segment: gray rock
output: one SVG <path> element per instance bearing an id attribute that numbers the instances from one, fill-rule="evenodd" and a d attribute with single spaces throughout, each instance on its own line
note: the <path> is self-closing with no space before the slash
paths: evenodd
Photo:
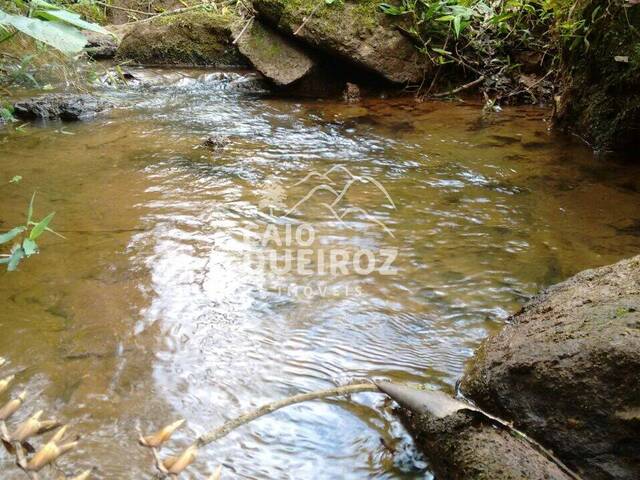
<path id="1" fill-rule="evenodd" d="M 552 449 L 563 461 L 591 480 L 618 479 L 630 480 L 640 478 L 640 277 L 640 255 L 613 265 L 583 272 L 564 282 L 550 288 L 527 304 L 500 333 L 485 341 L 463 379 L 462 388 L 465 394 L 490 413 L 514 422 L 517 427 Z"/>
<path id="2" fill-rule="evenodd" d="M 235 34 L 238 38 L 237 45 L 241 54 L 245 56 L 258 71 L 278 86 L 287 86 L 299 80 L 312 71 L 315 65 L 315 60 L 299 46 L 279 33 L 257 21 L 253 21 L 251 25 L 243 32 L 241 23 L 235 30 Z"/>
<path id="3" fill-rule="evenodd" d="M 91 95 L 83 94 L 48 94 L 17 102 L 14 106 L 14 115 L 19 118 L 24 119 L 59 119 L 69 121 L 83 120 L 91 118 L 110 107 L 110 103 Z"/>
<path id="4" fill-rule="evenodd" d="M 83 34 L 87 40 L 87 45 L 85 46 L 85 50 L 90 57 L 97 60 L 114 58 L 116 54 L 118 46 L 118 40 L 114 35 L 104 34 L 88 31 L 84 31 Z"/>
<path id="5" fill-rule="evenodd" d="M 376 73 L 388 80 L 397 83 L 416 83 L 421 82 L 426 65 L 409 39 L 402 34 L 394 25 L 395 20 L 378 11 L 378 2 L 355 3 L 351 2 L 336 2 L 332 5 L 326 5 L 322 2 L 293 2 L 289 0 L 253 0 L 253 6 L 264 20 L 289 35 L 294 35 L 306 44 Z"/>

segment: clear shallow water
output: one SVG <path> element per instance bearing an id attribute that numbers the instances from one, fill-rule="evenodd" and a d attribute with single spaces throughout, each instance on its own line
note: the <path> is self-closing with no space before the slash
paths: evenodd
<path id="1" fill-rule="evenodd" d="M 119 108 L 89 123 L 29 126 L 22 132 L 0 131 L 0 152 L 2 181 L 22 174 L 22 183 L 0 187 L 0 227 L 3 231 L 23 221 L 30 194 L 37 189 L 36 214 L 57 211 L 53 226 L 67 237 L 65 241 L 49 235 L 42 243 L 42 254 L 24 263 L 17 274 L 0 273 L 0 354 L 12 362 L 3 372 L 14 372 L 34 397 L 21 414 L 43 407 L 70 422 L 83 439 L 81 449 L 61 462 L 62 468 L 98 466 L 98 479 L 152 478 L 152 459 L 135 445 L 136 427 L 148 432 L 176 418 L 186 418 L 189 426 L 176 436 L 176 447 L 237 414 L 270 400 L 370 375 L 452 391 L 475 347 L 530 295 L 583 269 L 610 263 L 640 251 L 640 168 L 595 159 L 585 147 L 547 133 L 546 111 L 519 107 L 483 119 L 479 106 L 450 103 L 416 103 L 411 100 L 368 100 L 356 105 L 327 101 L 291 101 L 262 97 L 233 75 L 207 74 L 200 71 L 145 71 L 146 86 L 104 92 Z M 191 476 L 202 479 L 219 463 L 225 464 L 224 478 L 317 479 L 430 478 L 427 470 L 380 395 L 359 394 L 352 399 L 310 403 L 292 407 L 250 424 L 202 452 Z M 355 182 L 340 205 L 364 209 L 338 222 L 323 204 L 334 200 L 325 190 L 284 219 L 262 204 L 267 185 L 282 185 L 287 209 L 322 181 L 298 184 L 314 171 L 321 173 L 341 165 L 357 176 L 375 179 L 387 190 L 393 206 L 373 183 Z M 273 270 L 251 261 L 274 247 L 260 243 L 260 234 L 275 223 L 278 232 L 304 225 L 313 227 L 311 275 Z M 396 250 L 395 274 L 318 273 L 319 251 Z M 211 133 L 228 137 L 228 145 L 213 152 L 198 146 Z M 3 478 L 21 478 L 0 455 Z M 338 188 L 349 178 L 339 171 L 330 175 Z M 394 454 L 381 444 L 380 438 L 397 448 Z M 301 246 L 276 248 L 282 255 Z"/>

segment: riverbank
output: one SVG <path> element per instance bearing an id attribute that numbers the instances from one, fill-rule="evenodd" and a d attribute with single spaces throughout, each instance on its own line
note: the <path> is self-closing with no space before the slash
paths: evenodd
<path id="1" fill-rule="evenodd" d="M 615 0 L 605 10 L 590 2 L 580 2 L 576 8 L 559 1 L 555 6 L 527 0 L 514 4 L 486 4 L 480 1 L 465 5 L 448 2 L 434 3 L 431 9 L 419 0 L 412 8 L 404 4 L 342 1 L 332 2 L 269 0 L 236 3 L 227 1 L 206 5 L 195 3 L 156 5 L 159 11 L 130 0 L 124 0 L 102 8 L 102 15 L 93 15 L 97 20 L 115 22 L 111 27 L 120 46 L 116 48 L 111 40 L 102 45 L 92 37 L 91 52 L 102 59 L 105 51 L 125 64 L 224 67 L 252 67 L 264 75 L 279 93 L 292 96 L 343 96 L 351 101 L 361 95 L 410 94 L 422 99 L 481 95 L 486 110 L 496 110 L 507 104 L 531 104 L 553 106 L 556 129 L 575 135 L 597 151 L 628 150 L 636 144 L 640 119 L 636 85 L 640 74 L 637 29 L 640 24 L 640 6 L 621 0 Z"/>
<path id="2" fill-rule="evenodd" d="M 637 380 L 640 356 L 640 255 L 613 265 L 585 271 L 542 292 L 511 317 L 502 331 L 486 340 L 470 362 L 461 384 L 462 393 L 491 415 L 496 416 L 533 438 L 556 455 L 582 478 L 598 480 L 631 480 L 640 477 L 640 442 L 638 438 L 640 385 Z M 543 456 L 512 431 L 475 412 L 459 413 L 441 419 L 425 413 L 402 411 L 405 421 L 432 462 L 437 475 L 451 480 L 502 479 L 520 478 L 524 471 L 526 478 L 568 478 Z"/>

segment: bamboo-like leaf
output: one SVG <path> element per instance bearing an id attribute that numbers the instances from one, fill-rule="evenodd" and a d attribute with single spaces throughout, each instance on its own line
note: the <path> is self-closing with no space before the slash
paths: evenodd
<path id="1" fill-rule="evenodd" d="M 221 479 L 222 467 L 223 469 L 222 465 L 219 465 L 209 478 L 209 480 L 219 480 Z"/>
<path id="2" fill-rule="evenodd" d="M 12 382 L 16 376 L 12 375 L 0 380 L 0 394 L 4 393 L 7 389 L 11 382 Z M 0 366 L 4 364 L 3 360 L 5 359 L 0 359 Z"/>
<path id="3" fill-rule="evenodd" d="M 80 29 L 88 30 L 103 34 L 110 34 L 110 32 L 99 25 L 82 20 L 80 15 L 76 13 L 59 9 L 41 9 L 35 11 L 34 16 L 48 20 L 64 22 Z"/>
<path id="4" fill-rule="evenodd" d="M 38 247 L 35 241 L 29 238 L 27 238 L 23 240 L 22 247 L 24 251 L 25 256 L 28 257 L 38 252 Z"/>
<path id="5" fill-rule="evenodd" d="M 56 21 L 46 21 L 34 18 L 30 18 L 19 15 L 12 15 L 0 10 L 0 24 L 10 26 L 23 33 L 33 38 L 49 45 L 67 54 L 76 54 L 82 51 L 87 42 L 83 34 L 76 28 L 68 24 Z"/>
<path id="6" fill-rule="evenodd" d="M 169 440 L 174 432 L 181 426 L 185 423 L 185 420 L 180 420 L 166 426 L 158 432 L 152 435 L 145 437 L 140 438 L 140 444 L 147 447 L 157 448 Z"/>
<path id="7" fill-rule="evenodd" d="M 20 407 L 24 402 L 26 398 L 26 391 L 24 391 L 16 398 L 11 400 L 4 405 L 0 410 L 0 421 L 5 421 L 9 419 Z"/>
<path id="8" fill-rule="evenodd" d="M 70 480 L 87 480 L 90 476 L 92 472 L 92 469 L 89 469 L 76 476 L 71 478 Z"/>
<path id="9" fill-rule="evenodd" d="M 171 466 L 168 470 L 171 475 L 177 475 L 184 471 L 187 467 L 195 461 L 198 452 L 197 447 L 192 445 L 185 450 L 177 459 Z"/>
<path id="10" fill-rule="evenodd" d="M 24 258 L 25 254 L 22 247 L 17 247 L 11 252 L 11 256 L 8 262 L 7 270 L 11 272 L 16 270 L 18 266 L 20 261 Z"/>
<path id="11" fill-rule="evenodd" d="M 42 220 L 35 225 L 29 234 L 29 238 L 32 240 L 35 240 L 41 236 L 44 232 L 55 215 L 55 212 L 53 212 L 48 215 Z"/>
<path id="12" fill-rule="evenodd" d="M 35 191 L 32 195 L 28 208 L 27 217 L 27 225 L 28 227 L 31 223 L 33 218 L 34 204 L 36 193 Z"/>
<path id="13" fill-rule="evenodd" d="M 36 435 L 40 428 L 40 417 L 45 413 L 41 410 L 33 415 L 22 423 L 17 426 L 15 430 L 11 435 L 12 440 L 17 441 L 22 443 L 31 437 Z"/>
<path id="14" fill-rule="evenodd" d="M 5 234 L 0 234 L 0 244 L 6 243 L 12 240 L 26 230 L 27 229 L 23 226 L 19 226 L 14 228 L 8 232 L 4 233 Z"/>

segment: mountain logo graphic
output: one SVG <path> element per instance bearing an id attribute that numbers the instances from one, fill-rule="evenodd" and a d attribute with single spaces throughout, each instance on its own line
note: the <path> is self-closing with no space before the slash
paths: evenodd
<path id="1" fill-rule="evenodd" d="M 323 183 L 314 186 L 299 200 L 292 207 L 287 208 L 285 201 L 287 197 L 286 190 L 276 178 L 268 178 L 260 192 L 261 199 L 259 205 L 260 209 L 268 209 L 272 217 L 274 210 L 285 211 L 279 218 L 287 218 L 296 213 L 300 213 L 300 208 L 313 200 L 316 194 L 326 192 L 334 198 L 329 202 L 324 201 L 317 204 L 323 207 L 341 224 L 348 228 L 354 228 L 347 222 L 349 218 L 363 218 L 369 222 L 377 225 L 386 233 L 395 238 L 393 232 L 381 221 L 361 207 L 347 206 L 341 206 L 341 204 L 353 186 L 359 184 L 372 185 L 381 193 L 388 207 L 395 210 L 396 206 L 393 200 L 383 185 L 371 176 L 356 176 L 344 166 L 338 165 L 331 168 L 323 173 L 312 171 L 301 180 L 292 186 L 292 188 L 319 180 Z M 340 172 L 347 181 L 340 187 L 331 175 Z"/>

